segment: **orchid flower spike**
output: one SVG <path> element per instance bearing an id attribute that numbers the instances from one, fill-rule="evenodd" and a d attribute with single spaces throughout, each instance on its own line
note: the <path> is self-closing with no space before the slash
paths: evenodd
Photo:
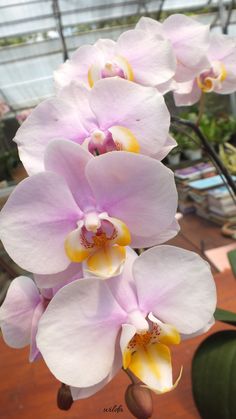
<path id="1" fill-rule="evenodd" d="M 54 77 L 57 87 L 64 87 L 73 81 L 82 83 L 87 87 L 92 88 L 98 80 L 106 78 L 118 77 L 147 86 L 159 86 L 171 79 L 175 72 L 176 62 L 170 41 L 159 36 L 157 37 L 141 29 L 129 30 L 122 33 L 116 42 L 109 39 L 100 39 L 93 45 L 85 45 L 76 50 L 70 59 L 60 66 L 58 70 L 54 72 Z"/>
<path id="2" fill-rule="evenodd" d="M 209 65 L 200 72 L 197 77 L 190 81 L 185 83 L 179 83 L 174 92 L 174 98 L 177 106 L 188 106 L 194 104 L 199 101 L 202 94 L 214 92 L 220 94 L 229 94 L 236 91 L 236 42 L 235 38 L 232 38 L 227 35 L 212 33 L 210 40 L 210 46 L 207 54 L 209 62 Z"/>
<path id="3" fill-rule="evenodd" d="M 206 55 L 209 45 L 209 25 L 204 25 L 189 17 L 181 14 L 173 14 L 161 23 L 153 19 L 146 17 L 142 17 L 136 25 L 136 30 L 142 30 L 154 36 L 160 36 L 170 41 L 176 58 L 177 64 L 176 71 L 173 78 L 176 82 L 185 82 L 193 79 L 193 77 L 198 75 L 200 71 L 204 70 L 208 64 L 208 60 Z"/>
<path id="4" fill-rule="evenodd" d="M 128 151 L 148 155 L 160 160 L 176 145 L 175 141 L 169 137 L 170 116 L 162 95 L 158 93 L 156 89 L 143 87 L 119 78 L 113 78 L 99 81 L 91 92 L 81 85 L 77 86 L 73 84 L 61 90 L 58 96 L 43 102 L 36 108 L 18 130 L 15 139 L 18 145 L 20 157 L 27 171 L 31 175 L 44 170 L 43 163 L 43 158 L 46 146 L 51 140 L 62 139 L 81 144 L 94 155 L 101 154 L 114 150 Z"/>
<path id="5" fill-rule="evenodd" d="M 59 140 L 50 143 L 45 153 L 45 171 L 27 178 L 17 186 L 2 210 L 0 217 L 0 237 L 7 251 L 14 261 L 24 269 L 40 275 L 59 274 L 49 278 L 40 278 L 45 287 L 52 287 L 53 282 L 60 282 L 68 269 L 74 271 L 70 264 L 84 262 L 85 269 L 104 278 L 118 274 L 122 269 L 126 256 L 125 247 L 130 244 L 134 247 L 149 247 L 163 242 L 176 235 L 179 228 L 175 216 L 177 204 L 177 196 L 173 173 L 160 162 L 149 157 L 125 152 L 112 152 L 96 157 L 73 142 Z"/>
<path id="6" fill-rule="evenodd" d="M 172 246 L 159 246 L 148 250 L 138 257 L 132 249 L 128 249 L 128 256 L 121 276 L 111 278 L 106 282 L 93 278 L 75 281 L 61 289 L 51 301 L 39 322 L 37 344 L 46 363 L 57 379 L 73 387 L 72 394 L 74 399 L 89 396 L 104 386 L 121 368 L 128 369 L 149 388 L 158 394 L 172 390 L 178 382 L 172 383 L 171 345 L 180 343 L 182 334 L 186 337 L 202 333 L 212 325 L 212 320 L 216 305 L 216 293 L 214 281 L 208 264 L 195 253 Z"/>
<path id="7" fill-rule="evenodd" d="M 13 280 L 10 285 L 5 299 L 0 308 L 0 326 L 5 343 L 9 346 L 15 348 L 21 348 L 30 345 L 29 361 L 33 362 L 41 356 L 36 344 L 36 337 L 39 320 L 50 301 L 59 289 L 63 286 L 71 282 L 71 279 L 67 280 L 53 288 L 43 289 L 39 290 L 32 279 L 21 275 Z M 76 280 L 81 277 L 82 271 L 77 272 Z"/>

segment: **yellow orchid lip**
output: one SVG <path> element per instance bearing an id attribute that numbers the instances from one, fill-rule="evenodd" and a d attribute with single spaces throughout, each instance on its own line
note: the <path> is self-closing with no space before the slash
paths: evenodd
<path id="1" fill-rule="evenodd" d="M 134 81 L 134 73 L 131 65 L 128 61 L 124 56 L 119 55 L 114 57 L 111 61 L 106 62 L 103 67 L 97 64 L 92 64 L 88 71 L 88 83 L 91 89 L 96 82 L 102 78 L 111 77 L 121 77 L 126 79 L 130 81 Z"/>
<path id="2" fill-rule="evenodd" d="M 171 352 L 168 346 L 171 344 L 180 344 L 180 335 L 174 326 L 163 323 L 157 320 L 158 323 L 153 323 L 152 328 L 144 333 L 136 333 L 131 339 L 123 353 L 123 368 L 125 369 L 129 368 L 132 373 L 143 382 L 145 386 L 158 393 L 163 393 L 172 390 L 178 383 L 181 376 L 181 372 L 175 384 L 173 384 L 172 379 Z"/>
<path id="3" fill-rule="evenodd" d="M 114 126 L 109 129 L 111 133 L 117 150 L 122 150 L 130 152 L 139 153 L 140 151 L 140 146 L 135 136 L 132 132 L 132 131 L 125 127 L 121 126 Z"/>
<path id="4" fill-rule="evenodd" d="M 120 220 L 104 215 L 100 218 L 94 212 L 86 216 L 85 221 L 80 224 L 78 228 L 69 233 L 65 241 L 65 250 L 68 257 L 72 262 L 86 262 L 87 270 L 98 276 L 105 277 L 111 276 L 117 272 L 123 266 L 126 256 L 125 246 L 130 244 L 131 238 L 129 230 L 125 224 Z"/>
<path id="5" fill-rule="evenodd" d="M 205 93 L 207 93 L 213 91 L 215 86 L 218 87 L 220 86 L 222 82 L 226 79 L 227 75 L 227 71 L 223 62 L 216 62 L 212 64 L 212 69 L 204 72 L 198 76 L 196 80 L 199 88 Z"/>

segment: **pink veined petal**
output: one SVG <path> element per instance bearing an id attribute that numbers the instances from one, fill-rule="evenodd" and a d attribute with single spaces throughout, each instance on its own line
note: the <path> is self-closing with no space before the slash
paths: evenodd
<path id="1" fill-rule="evenodd" d="M 27 119 L 21 126 L 17 132 L 14 141 L 17 143 L 21 159 L 28 173 L 31 175 L 44 170 L 43 159 L 46 146 L 51 141 L 57 139 L 71 140 L 81 144 L 88 135 L 88 130 L 96 128 L 96 122 L 93 114 L 89 106 L 88 99 L 89 92 L 84 86 L 72 84 L 62 89 L 56 97 L 45 101 L 36 107 Z"/>
<path id="2" fill-rule="evenodd" d="M 175 140 L 172 136 L 168 135 L 166 141 L 163 146 L 159 151 L 158 153 L 152 156 L 154 158 L 160 161 L 164 159 L 169 152 L 175 147 L 177 146 L 177 142 Z"/>
<path id="3" fill-rule="evenodd" d="M 31 331 L 31 326 L 34 313 L 36 307 L 40 301 L 40 295 L 33 281 L 29 277 L 21 276 L 13 280 L 8 290 L 7 295 L 0 309 L 0 325 L 4 341 L 10 346 L 14 348 L 21 348 L 28 345 L 30 343 Z"/>
<path id="4" fill-rule="evenodd" d="M 153 245 L 154 234 L 158 240 L 158 235 L 166 229 L 173 222 L 176 211 L 177 201 L 177 196 L 172 172 L 157 161 L 148 157 L 120 151 L 121 152 L 112 152 L 97 157 L 89 162 L 86 169 L 88 179 L 100 208 L 101 212 L 106 211 L 109 216 L 118 218 L 126 224 L 131 234 L 131 240 L 133 234 L 141 243 L 142 236 L 145 240 L 145 245 L 147 245 L 149 237 Z M 131 246 L 134 247 L 136 243 L 131 242 Z"/>
<path id="5" fill-rule="evenodd" d="M 172 223 L 163 231 L 158 234 L 158 236 L 156 235 L 152 236 L 154 237 L 149 237 L 146 239 L 143 237 L 137 237 L 133 234 L 132 238 L 134 244 L 134 247 L 138 247 L 137 248 L 154 246 L 162 244 L 168 241 L 177 235 L 180 229 L 179 223 L 175 218 Z"/>
<path id="6" fill-rule="evenodd" d="M 178 83 L 178 86 L 174 92 L 174 98 L 176 107 L 177 106 L 188 106 L 192 105 L 196 103 L 200 100 L 202 93 L 201 89 L 198 86 L 196 79 L 191 81 L 183 83 Z"/>
<path id="7" fill-rule="evenodd" d="M 116 47 L 117 43 L 114 41 L 110 39 L 100 39 L 93 45 L 102 52 L 104 61 L 111 59 L 116 55 Z"/>
<path id="8" fill-rule="evenodd" d="M 111 292 L 122 308 L 127 312 L 135 310 L 138 308 L 137 296 L 136 292 L 135 285 L 133 278 L 132 269 L 134 261 L 136 260 L 138 256 L 136 252 L 130 248 L 126 246 L 126 259 L 121 275 L 114 277 L 108 279 L 110 280 L 106 282 Z"/>
<path id="9" fill-rule="evenodd" d="M 36 361 L 37 359 L 41 357 L 41 355 L 37 347 L 36 342 L 36 337 L 38 329 L 38 324 L 41 317 L 45 310 L 45 303 L 42 301 L 40 301 L 35 309 L 32 320 L 31 331 L 30 346 L 30 350 L 29 361 L 32 362 Z"/>
<path id="10" fill-rule="evenodd" d="M 47 275 L 43 275 L 35 274 L 34 277 L 36 283 L 39 288 L 48 289 L 48 288 L 52 289 L 52 293 L 50 299 L 55 294 L 57 290 L 61 288 L 62 286 L 66 285 L 74 280 L 81 278 L 82 278 L 82 265 L 79 263 L 70 263 L 68 267 L 63 271 L 55 274 Z"/>
<path id="11" fill-rule="evenodd" d="M 55 296 L 48 306 L 39 323 L 39 327 L 37 337 L 37 345 L 52 373 L 62 382 L 74 387 L 87 387 L 95 385 L 106 378 L 111 372 L 113 365 L 115 354 L 115 346 L 118 333 L 121 325 L 125 320 L 127 315 L 118 304 L 109 290 L 105 282 L 99 280 L 86 278 L 85 280 L 78 280 L 62 288 Z"/>
<path id="12" fill-rule="evenodd" d="M 115 358 L 112 367 L 111 371 L 108 375 L 107 377 L 97 384 L 89 387 L 83 388 L 81 388 L 71 387 L 71 391 L 73 399 L 73 400 L 77 400 L 87 398 L 91 396 L 101 390 L 104 386 L 110 382 L 119 371 L 121 369 L 122 363 L 122 359 L 121 352 L 118 345 L 119 344 L 117 341 L 116 345 L 115 354 Z"/>
<path id="13" fill-rule="evenodd" d="M 211 62 L 212 61 L 223 61 L 223 64 L 224 63 L 230 59 L 230 61 L 235 63 L 236 65 L 236 59 L 235 55 L 236 51 L 236 42 L 234 37 L 230 37 L 229 35 L 220 34 L 216 33 L 211 33 L 210 38 L 210 44 L 208 52 L 208 56 Z"/>
<path id="14" fill-rule="evenodd" d="M 226 77 L 219 88 L 215 88 L 214 91 L 219 94 L 229 94 L 236 91 L 236 44 L 235 39 L 228 36 L 229 35 L 215 34 L 211 34 L 211 41 L 209 51 L 209 58 L 213 61 L 220 61 L 224 65 L 226 72 Z"/>
<path id="15" fill-rule="evenodd" d="M 165 35 L 172 43 L 177 60 L 177 70 L 175 76 L 176 81 L 181 82 L 187 81 L 193 78 L 202 70 L 208 67 L 207 51 L 209 46 L 209 25 L 204 25 L 189 17 L 180 14 L 176 14 L 168 17 L 163 23 L 163 30 Z"/>
<path id="16" fill-rule="evenodd" d="M 141 153 L 151 155 L 157 153 L 161 148 L 165 142 L 168 134 L 170 121 L 169 113 L 162 96 L 156 89 L 142 86 L 120 78 L 111 78 L 98 81 L 91 92 L 90 103 L 92 109 L 97 118 L 100 129 L 105 130 L 117 125 L 128 128 L 136 138 L 141 148 Z"/>
<path id="17" fill-rule="evenodd" d="M 147 17 L 141 17 L 136 25 L 136 27 L 135 28 L 139 30 L 143 30 L 151 34 L 164 38 L 163 24 L 151 18 Z"/>
<path id="18" fill-rule="evenodd" d="M 76 202 L 82 210 L 91 208 L 94 208 L 94 198 L 92 192 L 85 174 L 85 168 L 90 159 L 94 158 L 91 153 L 90 153 L 79 145 L 68 141 L 55 141 L 51 142 L 47 148 L 45 154 L 45 170 L 52 171 L 62 176 L 66 181 L 70 190 L 72 193 Z"/>
<path id="19" fill-rule="evenodd" d="M 193 333 L 205 326 L 211 319 L 215 310 L 216 304 L 216 293 L 215 284 L 208 264 L 198 255 L 192 252 L 172 246 L 160 246 L 150 249 L 145 252 L 134 262 L 133 271 L 135 281 L 139 300 L 139 306 L 141 310 L 152 311 L 155 316 L 163 322 L 174 325 L 180 333 L 189 334 Z"/>
<path id="20" fill-rule="evenodd" d="M 171 43 L 167 40 L 163 39 L 159 39 L 142 30 L 136 29 L 134 30 L 129 30 L 121 34 L 117 42 L 117 54 L 126 58 L 131 66 L 134 74 L 134 81 L 147 86 L 155 86 L 165 82 L 175 75 L 176 62 Z"/>
<path id="21" fill-rule="evenodd" d="M 68 85 L 72 82 L 82 83 L 87 87 L 89 87 L 88 80 L 88 71 L 92 64 L 96 62 L 101 62 L 103 57 L 101 53 L 96 46 L 88 45 L 84 45 L 79 48 L 72 54 L 71 59 L 68 60 L 57 69 L 54 73 L 54 79 L 58 88 Z"/>
<path id="22" fill-rule="evenodd" d="M 2 210 L 0 217 L 0 237 L 6 250 L 15 262 L 24 269 L 39 274 L 50 274 L 60 272 L 67 268 L 70 262 L 66 255 L 64 248 L 64 242 L 67 235 L 71 231 L 76 227 L 76 223 L 80 218 L 82 214 L 75 202 L 63 178 L 56 174 L 49 172 L 45 172 L 33 176 L 22 181 L 15 189 Z"/>
<path id="23" fill-rule="evenodd" d="M 206 55 L 209 45 L 209 26 L 200 23 L 189 17 L 179 14 L 175 14 L 168 17 L 162 24 L 150 18 L 142 17 L 135 28 L 144 30 L 154 35 L 169 39 L 172 44 L 177 61 L 177 67 L 175 77 L 176 81 L 183 82 L 191 80 L 202 70 L 208 67 L 209 63 Z"/>
<path id="24" fill-rule="evenodd" d="M 190 334 L 181 334 L 181 340 L 191 339 L 198 336 L 208 332 L 211 327 L 215 324 L 215 320 L 214 315 L 207 324 L 202 328 L 198 330 L 194 333 Z"/>
<path id="25" fill-rule="evenodd" d="M 173 79 L 172 79 L 167 82 L 161 84 L 157 86 L 158 91 L 163 95 L 164 95 L 170 91 L 171 91 L 175 90 L 177 82 Z"/>

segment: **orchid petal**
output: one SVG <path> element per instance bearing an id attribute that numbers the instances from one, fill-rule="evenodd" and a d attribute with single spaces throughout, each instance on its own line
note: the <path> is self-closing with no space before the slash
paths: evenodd
<path id="1" fill-rule="evenodd" d="M 52 171 L 62 176 L 66 181 L 70 190 L 73 194 L 74 198 L 78 205 L 82 210 L 94 204 L 94 200 L 91 189 L 85 175 L 85 168 L 89 160 L 94 158 L 91 154 L 79 145 L 72 142 L 60 140 L 53 140 L 46 149 L 45 158 L 45 170 Z"/>
<path id="2" fill-rule="evenodd" d="M 20 157 L 27 171 L 31 175 L 44 170 L 43 163 L 44 152 L 47 145 L 50 141 L 57 139 L 71 140 L 78 143 L 82 143 L 89 134 L 88 130 L 97 128 L 95 119 L 89 105 L 88 98 L 89 92 L 84 86 L 72 84 L 62 89 L 56 97 L 45 101 L 38 105 L 18 130 L 14 140 L 18 146 Z"/>
<path id="3" fill-rule="evenodd" d="M 22 348 L 26 346 L 30 343 L 31 331 L 31 326 L 34 313 L 36 307 L 40 301 L 39 293 L 33 281 L 29 277 L 21 276 L 13 280 L 8 290 L 7 295 L 0 309 L 0 324 L 4 340 L 10 347 L 17 348 Z"/>
<path id="4" fill-rule="evenodd" d="M 148 250 L 141 255 L 134 263 L 133 270 L 139 301 L 140 309 L 146 311 L 152 311 L 155 316 L 163 322 L 174 325 L 180 333 L 189 334 L 193 333 L 205 326 L 212 317 L 216 304 L 216 293 L 214 281 L 208 264 L 196 254 L 192 252 L 172 246 L 159 246 Z"/>
<path id="5" fill-rule="evenodd" d="M 165 82 L 171 78 L 175 73 L 176 62 L 171 43 L 167 40 L 154 37 L 142 30 L 136 29 L 134 30 L 129 30 L 121 34 L 117 42 L 117 50 L 120 55 L 126 57 L 132 68 L 134 73 L 134 80 L 135 82 L 149 86 L 155 86 Z"/>
<path id="6" fill-rule="evenodd" d="M 164 159 L 169 152 L 175 147 L 178 145 L 174 138 L 171 136 L 169 134 L 163 146 L 159 151 L 158 153 L 152 156 L 154 158 L 160 161 Z"/>
<path id="7" fill-rule="evenodd" d="M 52 297 L 55 293 L 55 292 L 63 286 L 73 281 L 82 277 L 82 265 L 78 263 L 70 263 L 68 267 L 65 270 L 55 274 L 48 275 L 44 275 L 34 274 L 34 278 L 36 283 L 39 288 L 45 289 L 52 288 Z"/>
<path id="8" fill-rule="evenodd" d="M 1 239 L 7 251 L 16 263 L 26 270 L 41 274 L 50 274 L 62 271 L 67 268 L 70 262 L 64 250 L 64 242 L 67 234 L 75 228 L 77 220 L 79 220 L 82 214 L 75 202 L 63 178 L 57 174 L 44 172 L 26 179 L 19 184 L 12 193 L 2 210 L 0 218 L 0 223 Z"/>
<path id="9" fill-rule="evenodd" d="M 41 317 L 45 310 L 45 303 L 41 300 L 35 309 L 32 320 L 31 331 L 30 345 L 30 349 L 29 362 L 33 362 L 38 359 L 41 355 L 36 345 L 36 337 L 38 329 L 38 324 Z"/>
<path id="10" fill-rule="evenodd" d="M 148 157 L 126 152 L 112 152 L 99 156 L 89 162 L 86 169 L 88 179 L 97 201 L 102 211 L 106 211 L 111 217 L 115 217 L 124 222 L 127 226 L 131 234 L 131 239 L 133 234 L 138 238 L 145 238 L 145 245 L 147 245 L 148 237 L 153 238 L 155 234 L 157 239 L 159 234 L 164 231 L 173 222 L 177 204 L 177 196 L 172 172 L 157 161 Z M 132 247 L 136 243 L 132 240 Z"/>
<path id="11" fill-rule="evenodd" d="M 59 290 L 48 306 L 39 323 L 37 338 L 37 346 L 42 354 L 46 363 L 51 371 L 61 382 L 76 387 L 88 387 L 97 384 L 108 376 L 112 369 L 115 353 L 115 347 L 117 335 L 121 324 L 125 322 L 126 314 L 115 300 L 105 282 L 99 280 L 86 278 L 86 280 L 81 280 L 75 281 Z"/>
<path id="12" fill-rule="evenodd" d="M 169 113 L 162 96 L 156 89 L 142 86 L 136 84 L 120 78 L 112 78 L 100 80 L 91 91 L 90 104 L 91 108 L 96 116 L 100 127 L 103 130 L 109 129 L 116 125 L 128 128 L 132 133 L 138 142 L 142 153 L 151 154 L 156 154 L 165 142 L 168 134 L 170 119 Z"/>
<path id="13" fill-rule="evenodd" d="M 116 346 L 115 354 L 115 358 L 110 372 L 107 377 L 97 384 L 89 387 L 83 388 L 81 388 L 71 387 L 71 392 L 73 399 L 73 400 L 77 400 L 87 398 L 91 396 L 100 390 L 113 379 L 116 374 L 118 373 L 121 368 L 122 363 L 122 359 L 120 350 Z"/>
<path id="14" fill-rule="evenodd" d="M 137 248 L 144 248 L 159 245 L 164 243 L 168 241 L 177 235 L 180 230 L 180 226 L 177 220 L 175 218 L 172 223 L 163 231 L 158 234 L 151 237 L 146 237 L 148 238 L 142 237 L 138 237 L 133 234 L 132 237 L 132 242 L 134 247 Z"/>
<path id="15" fill-rule="evenodd" d="M 72 54 L 71 59 L 68 60 L 57 69 L 54 73 L 54 77 L 57 87 L 63 87 L 69 85 L 72 81 L 80 83 L 82 82 L 84 85 L 88 87 L 88 71 L 91 65 L 95 63 L 102 63 L 102 57 L 101 53 L 98 48 L 94 45 L 84 45 L 79 48 Z"/>
<path id="16" fill-rule="evenodd" d="M 175 14 L 168 17 L 163 23 L 163 30 L 166 36 L 172 43 L 177 60 L 177 70 L 175 76 L 176 81 L 181 82 L 187 81 L 193 79 L 202 70 L 208 66 L 209 62 L 206 55 L 209 45 L 209 25 L 204 25 L 189 17 L 181 14 Z"/>
<path id="17" fill-rule="evenodd" d="M 132 312 L 138 309 L 138 303 L 134 280 L 133 281 L 132 269 L 134 261 L 136 260 L 138 256 L 136 252 L 132 249 L 126 246 L 126 259 L 123 267 L 122 272 L 119 276 L 111 277 L 107 284 L 112 293 L 115 297 L 116 300 L 123 309 L 127 312 Z"/>
<path id="18" fill-rule="evenodd" d="M 178 86 L 174 92 L 174 98 L 176 107 L 177 106 L 188 106 L 192 105 L 196 103 L 200 100 L 202 93 L 201 89 L 198 86 L 196 79 L 194 80 L 183 83 L 178 83 Z"/>

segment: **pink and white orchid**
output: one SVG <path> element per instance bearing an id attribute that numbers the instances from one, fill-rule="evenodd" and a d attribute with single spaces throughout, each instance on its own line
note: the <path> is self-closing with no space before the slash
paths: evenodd
<path id="1" fill-rule="evenodd" d="M 179 14 L 173 14 L 161 23 L 153 19 L 146 17 L 142 17 L 136 25 L 136 30 L 143 30 L 150 34 L 150 35 L 162 37 L 170 41 L 176 58 L 177 64 L 176 71 L 173 78 L 176 82 L 185 82 L 193 79 L 193 77 L 198 75 L 200 71 L 204 70 L 208 64 L 208 61 L 206 55 L 209 44 L 209 25 L 204 25 L 189 17 Z"/>
<path id="2" fill-rule="evenodd" d="M 158 86 L 170 80 L 175 72 L 176 63 L 174 54 L 172 50 L 171 44 L 168 40 L 158 36 L 158 37 L 146 32 L 141 29 L 131 30 L 122 33 L 116 42 L 109 39 L 100 39 L 93 45 L 84 45 L 74 52 L 71 58 L 61 65 L 58 70 L 54 72 L 54 77 L 58 87 L 63 87 L 67 85 L 72 81 L 82 83 L 87 87 L 93 87 L 97 81 L 104 78 L 119 77 L 147 86 Z"/>
<path id="3" fill-rule="evenodd" d="M 47 144 L 54 139 L 62 139 L 71 141 L 81 144 L 93 154 L 100 154 L 114 150 L 121 150 L 134 152 L 162 158 L 176 145 L 175 141 L 168 136 L 170 117 L 162 95 L 158 93 L 156 89 L 143 87 L 119 78 L 102 80 L 90 91 L 81 85 L 77 86 L 73 84 L 61 90 L 57 97 L 45 101 L 34 110 L 17 132 L 15 140 L 18 145 L 20 157 L 26 169 L 30 175 L 43 170 L 43 157 Z"/>
<path id="4" fill-rule="evenodd" d="M 211 34 L 210 45 L 207 55 L 210 64 L 204 68 L 194 79 L 185 83 L 179 83 L 174 92 L 174 98 L 177 106 L 188 106 L 198 102 L 202 94 L 213 92 L 220 94 L 229 94 L 236 91 L 236 42 L 235 38 L 230 38 L 229 36 L 220 34 Z"/>
<path id="5" fill-rule="evenodd" d="M 84 263 L 89 271 L 104 278 L 119 274 L 125 260 L 125 247 L 130 244 L 134 247 L 147 247 L 164 242 L 174 236 L 179 228 L 175 216 L 177 204 L 177 196 L 173 173 L 158 161 L 149 157 L 125 152 L 112 152 L 96 157 L 73 142 L 59 140 L 50 143 L 45 153 L 45 171 L 27 178 L 16 187 L 3 209 L 0 216 L 1 239 L 9 255 L 24 269 L 40 275 L 55 274 L 70 268 L 70 262 Z M 50 284 L 45 280 L 45 287 L 52 287 L 52 280 L 61 281 L 60 274 L 50 278 Z"/>
<path id="6" fill-rule="evenodd" d="M 173 384 L 170 345 L 180 343 L 182 333 L 186 337 L 196 333 L 200 334 L 212 324 L 212 319 L 216 304 L 216 291 L 209 265 L 195 253 L 171 246 L 160 246 L 148 250 L 138 257 L 130 248 L 123 272 L 120 276 L 111 278 L 107 282 L 92 278 L 75 281 L 61 289 L 52 300 L 40 320 L 37 337 L 37 344 L 51 372 L 62 382 L 83 389 L 83 397 L 95 387 L 100 388 L 107 383 L 122 366 L 132 371 L 144 384 L 157 393 L 169 392 L 177 383 Z M 75 389 L 73 398 L 80 398 L 80 391 Z"/>
<path id="7" fill-rule="evenodd" d="M 39 290 L 32 279 L 25 276 L 20 276 L 13 280 L 10 285 L 5 299 L 0 308 L 0 326 L 3 338 L 7 345 L 14 348 L 21 348 L 30 345 L 29 361 L 33 362 L 41 356 L 36 344 L 36 335 L 40 318 L 51 300 L 58 290 L 72 281 L 73 279 L 65 277 L 63 282 L 53 288 L 43 289 Z M 82 277 L 82 270 L 77 270 L 76 280 L 77 279 Z"/>

